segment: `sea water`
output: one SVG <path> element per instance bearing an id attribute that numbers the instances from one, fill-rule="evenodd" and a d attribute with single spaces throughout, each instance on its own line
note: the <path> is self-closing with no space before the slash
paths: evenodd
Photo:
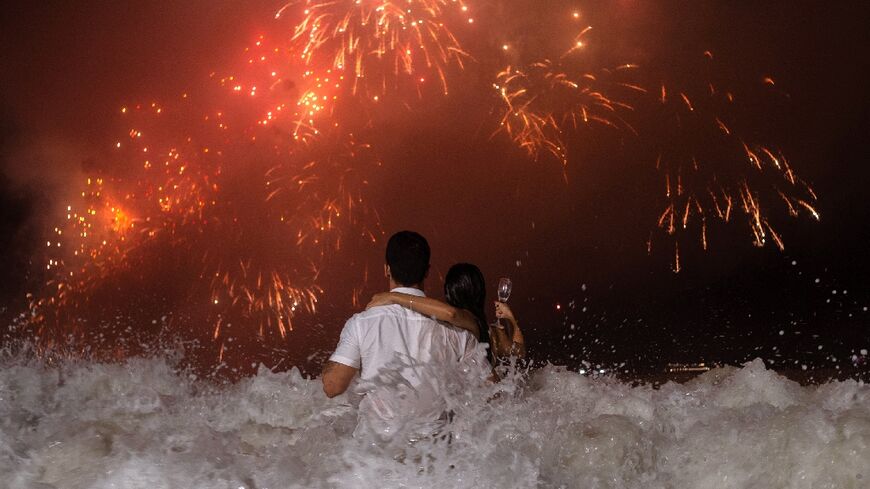
<path id="1" fill-rule="evenodd" d="M 410 444 L 405 441 L 386 446 L 350 436 L 357 424 L 356 396 L 351 393 L 327 400 L 318 379 L 303 378 L 296 370 L 276 373 L 263 368 L 254 376 L 222 387 L 176 371 L 166 359 L 133 359 L 117 364 L 74 362 L 52 367 L 8 357 L 0 369 L 0 488 L 267 488 L 372 487 L 407 488 L 712 488 L 870 488 L 870 387 L 854 380 L 803 387 L 767 369 L 760 359 L 738 368 L 715 369 L 685 384 L 668 383 L 658 388 L 628 385 L 611 378 L 591 378 L 553 365 L 508 377 L 498 384 L 462 380 L 461 375 L 430 373 L 440 381 L 453 419 L 442 435 Z"/>

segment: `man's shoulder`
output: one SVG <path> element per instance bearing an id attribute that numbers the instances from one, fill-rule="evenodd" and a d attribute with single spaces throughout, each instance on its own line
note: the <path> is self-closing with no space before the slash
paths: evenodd
<path id="1" fill-rule="evenodd" d="M 353 323 L 361 324 L 374 322 L 384 317 L 394 317 L 401 316 L 404 310 L 400 305 L 383 305 L 381 306 L 376 306 L 362 311 L 355 314 L 348 319 L 348 324 Z"/>
<path id="2" fill-rule="evenodd" d="M 348 325 L 353 324 L 359 327 L 364 327 L 367 325 L 382 324 L 386 322 L 394 322 L 399 324 L 412 322 L 416 324 L 423 322 L 430 322 L 433 324 L 439 324 L 436 320 L 427 316 L 407 309 L 399 305 L 391 304 L 390 305 L 376 306 L 366 310 L 357 313 L 350 317 L 347 322 Z"/>

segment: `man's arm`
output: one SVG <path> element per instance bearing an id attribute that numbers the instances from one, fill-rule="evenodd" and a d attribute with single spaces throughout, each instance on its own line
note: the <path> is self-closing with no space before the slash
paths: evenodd
<path id="1" fill-rule="evenodd" d="M 345 325 L 341 332 L 338 344 L 335 351 L 324 366 L 321 378 L 323 385 L 323 390 L 327 397 L 332 398 L 345 392 L 355 375 L 361 370 L 361 352 L 358 325 L 352 317 Z"/>
<path id="2" fill-rule="evenodd" d="M 328 361 L 324 366 L 323 371 L 321 376 L 323 385 L 323 390 L 327 397 L 332 398 L 345 392 L 353 379 L 360 370 L 334 361 Z"/>
<path id="3" fill-rule="evenodd" d="M 480 331 L 477 319 L 473 314 L 464 309 L 457 308 L 436 299 L 394 292 L 376 294 L 368 305 L 366 309 L 376 306 L 390 304 L 397 304 L 414 311 L 471 332 L 477 340 L 480 336 Z"/>

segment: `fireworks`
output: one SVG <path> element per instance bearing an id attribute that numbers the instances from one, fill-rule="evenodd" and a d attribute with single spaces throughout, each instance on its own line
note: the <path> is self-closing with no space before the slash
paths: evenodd
<path id="1" fill-rule="evenodd" d="M 679 241 L 681 235 L 696 236 L 696 242 L 705 251 L 708 247 L 708 228 L 713 221 L 727 223 L 738 220 L 747 224 L 754 245 L 760 247 L 770 243 L 784 250 L 784 242 L 772 223 L 772 211 L 783 208 L 791 218 L 804 213 L 817 220 L 821 217 L 815 207 L 816 196 L 811 187 L 797 176 L 784 154 L 774 147 L 746 139 L 738 128 L 741 100 L 732 92 L 709 82 L 697 93 L 675 90 L 663 85 L 659 90 L 657 103 L 659 116 L 654 119 L 655 128 L 646 132 L 657 152 L 655 167 L 661 176 L 663 187 L 661 191 L 665 204 L 657 219 L 657 227 L 665 232 L 674 242 L 674 271 L 680 271 Z M 709 51 L 705 56 L 708 63 L 713 60 Z"/>
<path id="2" fill-rule="evenodd" d="M 283 50 L 267 47 L 261 37 L 240 74 L 214 77 L 218 89 L 206 88 L 203 106 L 186 93 L 176 105 L 140 104 L 120 109 L 122 122 L 128 127 L 103 164 L 91 169 L 81 201 L 69 205 L 65 224 L 57 227 L 49 243 L 48 280 L 45 290 L 32 296 L 31 308 L 41 333 L 76 334 L 75 318 L 85 316 L 97 296 L 123 302 L 126 295 L 153 289 L 158 297 L 184 297 L 190 304 L 200 304 L 196 317 L 212 325 L 211 336 L 219 340 L 233 321 L 255 328 L 261 338 L 275 331 L 283 338 L 292 328 L 292 319 L 298 310 L 313 311 L 323 288 L 317 283 L 322 263 L 334 255 L 349 236 L 372 242 L 377 232 L 377 216 L 369 213 L 364 188 L 378 163 L 369 146 L 336 124 L 325 124 L 326 130 L 316 128 L 331 112 L 331 95 L 340 79 L 303 70 L 298 76 L 278 71 Z"/>
<path id="3" fill-rule="evenodd" d="M 503 103 L 500 130 L 505 132 L 514 143 L 534 159 L 538 159 L 542 153 L 548 153 L 566 165 L 568 158 L 564 136 L 567 130 L 594 123 L 612 127 L 627 127 L 617 111 L 632 109 L 628 104 L 611 99 L 600 87 L 600 77 L 592 74 L 584 74 L 578 77 L 572 77 L 558 70 L 550 60 L 533 64 L 523 71 L 509 67 L 497 75 L 497 80 L 494 87 L 498 92 Z"/>
<path id="4" fill-rule="evenodd" d="M 627 101 L 630 96 L 646 91 L 627 79 L 637 66 L 628 63 L 611 70 L 590 65 L 584 51 L 588 44 L 585 37 L 593 28 L 588 26 L 578 28 L 576 24 L 583 17 L 579 11 L 574 10 L 560 18 L 563 22 L 551 26 L 557 32 L 575 33 L 568 35 L 554 35 L 551 57 L 543 57 L 537 52 L 522 56 L 533 60 L 524 64 L 508 65 L 497 74 L 492 85 L 498 95 L 499 126 L 496 132 L 505 134 L 534 161 L 547 154 L 565 165 L 568 161 L 566 138 L 580 128 L 595 125 L 622 130 L 632 130 L 623 116 L 634 109 Z M 515 58 L 521 53 L 513 53 L 512 43 L 504 43 L 501 50 Z"/>
<path id="5" fill-rule="evenodd" d="M 65 219 L 55 227 L 46 243 L 48 257 L 45 272 L 50 278 L 45 285 L 44 293 L 36 296 L 29 294 L 32 309 L 40 315 L 49 310 L 53 313 L 52 320 L 69 324 L 71 333 L 76 331 L 79 324 L 77 319 L 83 315 L 88 298 L 96 291 L 115 270 L 126 267 L 128 243 L 135 235 L 135 223 L 129 215 L 104 188 L 104 181 L 99 178 L 88 178 L 81 197 L 84 204 L 81 208 L 70 205 L 66 207 Z M 41 335 L 47 333 L 41 329 L 37 333 Z M 42 324 L 44 317 L 38 317 Z"/>
<path id="6" fill-rule="evenodd" d="M 577 24 L 583 16 L 576 10 L 558 12 L 562 21 L 548 24 L 555 36 L 534 22 L 518 41 L 499 18 L 475 23 L 470 7 L 458 0 L 311 0 L 287 4 L 278 15 L 297 20 L 275 43 L 275 36 L 258 36 L 231 72 L 212 73 L 207 86 L 167 103 L 132 104 L 121 109 L 122 136 L 111 143 L 111 153 L 87 171 L 79 200 L 64 205 L 66 211 L 47 239 L 46 287 L 31 296 L 33 317 L 45 338 L 50 327 L 62 335 L 76 333 L 79 319 L 104 303 L 121 302 L 144 291 L 161 300 L 178 297 L 208 326 L 207 336 L 223 343 L 230 327 L 285 339 L 299 310 L 314 311 L 324 292 L 321 277 L 326 263 L 352 241 L 373 243 L 380 233 L 378 216 L 369 203 L 365 191 L 382 167 L 378 149 L 370 144 L 386 105 L 406 108 L 430 95 L 444 96 L 460 73 L 479 103 L 493 103 L 489 118 L 478 122 L 504 136 L 533 160 L 549 157 L 569 165 L 568 143 L 577 141 L 580 130 L 594 125 L 613 129 L 614 140 L 630 139 L 647 149 L 663 184 L 660 193 L 663 203 L 649 212 L 657 232 L 673 242 L 675 271 L 680 269 L 680 251 L 692 240 L 706 251 L 712 222 L 744 221 L 755 245 L 785 245 L 774 225 L 776 209 L 818 219 L 816 196 L 774 144 L 748 135 L 739 97 L 713 83 L 679 89 L 680 84 L 641 84 L 633 63 L 604 69 L 586 55 L 588 27 Z M 552 45 L 551 52 L 520 52 L 543 45 Z M 498 33 L 471 31 L 488 25 Z M 773 79 L 765 78 L 763 85 L 773 90 Z M 510 7 L 492 10 L 510 16 Z M 533 34 L 548 39 L 528 43 Z M 353 301 L 358 301 L 359 285 L 355 284 Z"/>
<path id="7" fill-rule="evenodd" d="M 300 58 L 310 67 L 330 67 L 351 79 L 352 91 L 370 97 L 400 89 L 400 85 L 408 81 L 418 94 L 422 86 L 430 82 L 436 83 L 444 94 L 448 91 L 447 72 L 451 64 L 461 68 L 467 55 L 448 26 L 449 22 L 463 16 L 467 23 L 473 23 L 473 18 L 468 16 L 468 7 L 456 0 L 334 0 L 330 1 L 306 0 L 304 8 L 304 18 L 295 28 L 294 39 L 302 43 Z M 279 16 L 286 9 L 295 4 L 291 3 L 279 12 Z"/>

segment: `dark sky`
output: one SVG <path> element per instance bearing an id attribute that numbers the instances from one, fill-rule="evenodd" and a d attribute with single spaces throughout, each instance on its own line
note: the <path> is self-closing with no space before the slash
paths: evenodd
<path id="1" fill-rule="evenodd" d="M 860 1 L 673 1 L 650 1 L 576 2 L 593 20 L 601 59 L 625 59 L 678 76 L 688 76 L 688 60 L 709 49 L 734 77 L 755 80 L 771 75 L 789 100 L 774 118 L 779 143 L 801 174 L 819 192 L 822 221 L 799 220 L 782 225 L 787 251 L 754 248 L 744 228 L 722 228 L 709 253 L 686 251 L 682 273 L 670 273 L 668 252 L 647 256 L 645 243 L 651 217 L 634 209 L 652 191 L 642 178 L 633 176 L 627 157 L 589 143 L 569 168 L 566 184 L 557 165 L 509 157 L 487 138 L 462 138 L 476 127 L 454 117 L 467 101 L 460 96 L 443 103 L 409 125 L 399 119 L 384 142 L 391 169 L 376 190 L 384 231 L 413 227 L 428 236 L 435 252 L 436 290 L 447 267 L 456 260 L 477 262 L 492 281 L 502 274 L 514 277 L 518 314 L 523 314 L 539 356 L 567 361 L 571 354 L 609 361 L 651 356 L 740 360 L 752 355 L 756 345 L 805 353 L 821 341 L 847 352 L 870 343 L 870 318 L 862 309 L 869 304 L 867 240 L 868 143 L 870 96 L 867 92 L 870 5 Z M 0 178 L 0 266 L 8 272 L 1 291 L 11 305 L 22 296 L 45 216 L 66 191 L 83 162 L 110 142 L 117 108 L 131 101 L 167 99 L 183 92 L 233 57 L 269 20 L 281 2 L 195 1 L 185 2 L 21 2 L 6 7 L 0 30 L 3 48 L 0 75 L 0 148 L 3 174 Z M 322 317 L 328 332 L 336 331 L 347 308 L 337 307 Z M 789 327 L 790 342 L 776 343 L 781 329 Z M 572 323 L 585 332 L 563 340 Z M 381 250 L 369 250 L 369 259 L 377 264 Z M 533 15 L 518 7 L 517 16 Z M 824 338 L 803 341 L 817 333 Z"/>

